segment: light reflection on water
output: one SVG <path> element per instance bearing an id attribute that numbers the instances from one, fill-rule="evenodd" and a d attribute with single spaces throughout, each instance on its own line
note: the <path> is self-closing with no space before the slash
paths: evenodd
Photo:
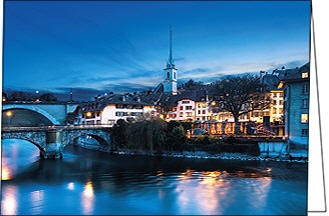
<path id="1" fill-rule="evenodd" d="M 12 166 L 6 165 L 8 180 L 2 182 L 1 214 L 11 215 L 26 214 L 82 214 L 86 215 L 99 214 L 157 214 L 230 215 L 256 215 L 275 214 L 288 215 L 293 214 L 306 215 L 307 166 L 302 164 L 269 163 L 233 161 L 174 158 L 156 158 L 140 156 L 111 155 L 87 150 L 76 147 L 67 147 L 63 160 L 35 160 L 36 154 L 33 149 L 29 154 L 25 146 L 15 151 L 16 158 L 7 157 L 11 154 L 4 153 L 6 163 L 11 160 L 17 164 L 30 160 L 23 170 L 19 169 L 11 173 Z M 19 152 L 24 148 L 24 153 Z M 21 158 L 22 154 L 27 158 Z"/>
<path id="2" fill-rule="evenodd" d="M 1 172 L 1 180 L 10 180 L 28 167 L 32 163 L 39 160 L 39 149 L 28 141 L 13 139 L 8 140 L 3 140 L 2 142 L 1 161 L 2 159 Z"/>
<path id="3" fill-rule="evenodd" d="M 18 194 L 17 191 L 17 187 L 13 185 L 9 185 L 8 187 L 3 187 L 2 190 L 1 209 L 1 215 L 17 215 L 17 206 L 18 208 L 17 201 Z"/>
<path id="4" fill-rule="evenodd" d="M 92 182 L 88 181 L 85 185 L 84 188 L 81 198 L 81 206 L 83 210 L 83 214 L 87 215 L 91 215 L 93 213 L 94 201 L 94 192 Z"/>

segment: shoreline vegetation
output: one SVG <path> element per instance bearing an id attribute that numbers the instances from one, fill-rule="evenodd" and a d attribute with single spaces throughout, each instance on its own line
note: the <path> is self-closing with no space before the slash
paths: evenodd
<path id="1" fill-rule="evenodd" d="M 201 151 L 191 152 L 193 151 L 185 151 L 181 152 L 175 151 L 168 151 L 158 152 L 143 150 L 120 149 L 109 152 L 112 154 L 117 155 L 141 155 L 145 156 L 166 157 L 172 157 L 187 158 L 210 159 L 218 159 L 233 160 L 256 161 L 264 161 L 287 162 L 291 162 L 308 163 L 308 157 L 274 157 L 263 155 L 255 156 L 251 156 L 246 154 L 236 153 L 219 153 L 215 154 L 207 152 Z"/>
<path id="2" fill-rule="evenodd" d="M 307 163 L 309 158 L 301 155 L 297 157 L 292 155 L 278 154 L 275 155 L 261 152 L 257 142 L 251 139 L 238 139 L 233 136 L 229 136 L 220 138 L 205 134 L 200 134 L 193 138 L 188 138 L 187 131 L 191 131 L 193 122 L 176 122 L 174 121 L 166 122 L 158 118 L 151 118 L 146 120 L 130 123 L 123 120 L 118 120 L 116 125 L 110 129 L 112 134 L 111 139 L 113 145 L 111 149 L 100 149 L 102 151 L 117 155 L 140 155 L 162 157 L 176 157 L 193 158 L 216 159 L 244 160 L 249 161 L 266 161 L 289 162 L 298 162 Z M 89 148 L 86 145 L 81 147 Z"/>

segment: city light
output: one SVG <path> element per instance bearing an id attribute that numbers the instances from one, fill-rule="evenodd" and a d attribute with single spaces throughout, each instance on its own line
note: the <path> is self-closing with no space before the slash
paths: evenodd
<path id="1" fill-rule="evenodd" d="M 11 111 L 7 111 L 6 114 L 6 116 L 11 117 L 12 116 L 12 112 Z"/>

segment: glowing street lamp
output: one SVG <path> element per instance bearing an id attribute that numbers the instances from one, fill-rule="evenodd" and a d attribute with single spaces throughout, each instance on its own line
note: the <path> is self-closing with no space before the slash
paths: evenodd
<path id="1" fill-rule="evenodd" d="M 9 118 L 10 117 L 12 116 L 12 112 L 11 111 L 7 111 L 6 114 Z"/>
<path id="2" fill-rule="evenodd" d="M 6 115 L 8 118 L 8 128 L 10 125 L 11 118 L 13 114 L 11 111 L 7 111 L 6 114 Z"/>
<path id="3" fill-rule="evenodd" d="M 39 96 L 39 91 L 37 89 L 36 93 L 37 97 L 36 95 L 36 102 L 39 102 L 40 101 L 39 98 L 38 94 Z"/>

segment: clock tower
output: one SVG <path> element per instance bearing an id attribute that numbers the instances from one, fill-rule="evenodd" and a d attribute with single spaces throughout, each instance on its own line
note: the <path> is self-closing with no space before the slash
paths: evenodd
<path id="1" fill-rule="evenodd" d="M 172 27 L 170 27 L 170 39 L 169 54 L 169 58 L 167 62 L 166 67 L 164 70 L 165 74 L 165 79 L 163 84 L 164 86 L 164 93 L 170 93 L 174 95 L 178 94 L 177 93 L 177 70 L 175 67 L 172 55 Z"/>

